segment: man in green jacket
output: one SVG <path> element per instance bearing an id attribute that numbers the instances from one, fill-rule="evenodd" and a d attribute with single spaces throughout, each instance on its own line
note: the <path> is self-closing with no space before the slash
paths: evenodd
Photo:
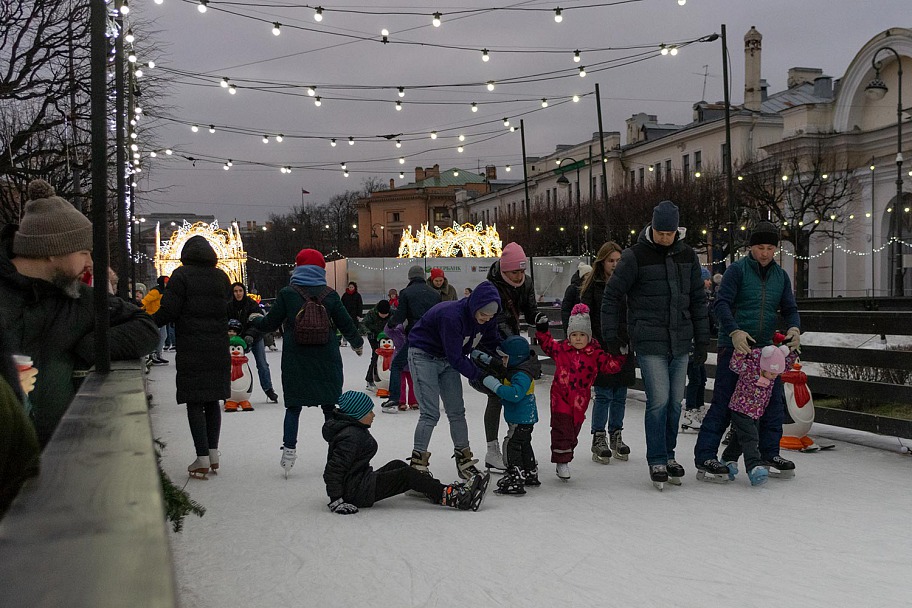
<path id="1" fill-rule="evenodd" d="M 28 187 L 29 199 L 20 226 L 6 226 L 0 234 L 0 324 L 8 329 L 7 342 L 14 353 L 29 356 L 39 373 L 34 391 L 28 396 L 32 407 L 30 415 L 42 447 L 47 444 L 78 388 L 78 378 L 95 363 L 93 290 L 80 280 L 85 271 L 92 268 L 92 226 L 88 219 L 63 198 L 56 196 L 53 187 L 43 180 L 34 180 Z M 158 331 L 150 316 L 134 305 L 110 294 L 107 301 L 110 318 L 109 340 L 111 359 L 138 359 L 155 349 L 158 341 Z"/>

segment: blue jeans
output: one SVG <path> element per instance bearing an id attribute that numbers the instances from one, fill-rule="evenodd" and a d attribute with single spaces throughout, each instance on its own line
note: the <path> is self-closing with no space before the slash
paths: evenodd
<path id="1" fill-rule="evenodd" d="M 261 388 L 266 392 L 272 391 L 273 387 L 269 365 L 266 358 L 265 345 L 263 338 L 255 341 L 251 347 L 251 351 L 255 360 Z"/>
<path id="2" fill-rule="evenodd" d="M 397 404 L 401 402 L 401 373 L 409 362 L 409 343 L 407 338 L 401 349 L 397 349 L 396 353 L 393 357 L 390 367 L 389 394 L 388 400 Z M 411 370 L 414 380 L 414 370 Z"/>
<path id="3" fill-rule="evenodd" d="M 468 429 L 465 417 L 461 375 L 445 358 L 434 357 L 419 349 L 413 347 L 409 352 L 408 361 L 419 405 L 419 418 L 414 435 L 414 449 L 421 452 L 427 451 L 433 431 L 440 417 L 440 400 L 450 424 L 450 432 L 455 451 L 469 447 Z"/>
<path id="4" fill-rule="evenodd" d="M 638 352 L 637 357 L 645 387 L 646 398 L 645 429 L 647 448 L 647 461 L 649 465 L 665 465 L 669 459 L 675 459 L 675 451 L 681 407 L 685 386 L 688 355 L 640 355 Z"/>
<path id="5" fill-rule="evenodd" d="M 707 460 L 717 458 L 721 440 L 731 420 L 731 412 L 728 406 L 739 377 L 729 366 L 734 350 L 730 347 L 719 347 L 717 355 L 717 367 L 711 404 L 703 419 L 694 451 L 695 462 L 698 466 Z M 777 378 L 768 406 L 759 420 L 759 450 L 762 460 L 768 460 L 779 455 L 779 444 L 782 434 L 782 426 L 785 414 L 785 398 L 781 378 Z"/>
<path id="6" fill-rule="evenodd" d="M 295 449 L 299 427 L 299 422 L 302 406 L 293 406 L 291 407 L 286 407 L 283 429 L 283 445 L 288 448 Z M 321 406 L 324 416 L 324 422 L 329 420 L 332 416 L 332 413 L 335 408 L 335 404 L 325 404 Z"/>
<path id="7" fill-rule="evenodd" d="M 609 387 L 594 386 L 595 396 L 592 409 L 591 432 L 606 431 L 606 424 L 609 433 L 623 428 L 627 390 L 627 386 Z"/>
<path id="8" fill-rule="evenodd" d="M 173 323 L 169 323 L 166 327 L 167 327 L 167 332 L 166 345 L 173 347 L 177 346 L 176 345 L 175 338 L 175 329 Z"/>
<path id="9" fill-rule="evenodd" d="M 159 342 L 156 349 L 156 355 L 161 359 L 164 346 L 167 338 L 168 332 L 167 325 L 159 327 Z"/>
<path id="10" fill-rule="evenodd" d="M 704 404 L 704 396 L 707 379 L 706 369 L 704 364 L 695 364 L 692 359 L 688 361 L 687 374 L 687 384 L 685 396 L 685 407 L 687 410 L 701 408 Z"/>

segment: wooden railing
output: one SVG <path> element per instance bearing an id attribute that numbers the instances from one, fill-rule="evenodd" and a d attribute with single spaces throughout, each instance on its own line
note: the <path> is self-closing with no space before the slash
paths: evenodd
<path id="1" fill-rule="evenodd" d="M 13 607 L 121 608 L 128 606 L 171 608 L 178 606 L 175 581 L 140 362 L 122 362 L 107 375 L 89 374 L 42 455 L 40 475 L 25 483 L 0 526 L 0 605 Z"/>

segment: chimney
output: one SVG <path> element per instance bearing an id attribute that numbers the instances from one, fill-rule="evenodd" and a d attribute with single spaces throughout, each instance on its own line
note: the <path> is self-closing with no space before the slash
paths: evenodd
<path id="1" fill-rule="evenodd" d="M 389 189 L 391 190 L 395 188 L 395 181 L 392 177 L 389 181 Z"/>
<path id="2" fill-rule="evenodd" d="M 814 96 L 827 99 L 831 99 L 833 95 L 832 77 L 826 76 L 820 76 L 814 80 Z"/>
<path id="3" fill-rule="evenodd" d="M 761 108 L 762 95 L 761 86 L 761 48 L 762 36 L 753 25 L 744 37 L 745 53 L 745 75 L 744 108 L 754 112 L 759 112 Z"/>
<path id="4" fill-rule="evenodd" d="M 805 83 L 813 83 L 816 78 L 823 76 L 823 70 L 819 68 L 793 67 L 788 70 L 787 87 L 790 89 Z"/>
<path id="5" fill-rule="evenodd" d="M 761 97 L 761 101 L 766 101 L 768 98 L 768 90 L 769 86 L 767 81 L 765 79 L 761 79 L 760 82 Z"/>
<path id="6" fill-rule="evenodd" d="M 421 167 L 416 167 L 415 172 L 415 181 L 418 182 L 422 181 L 426 177 L 426 173 L 424 169 Z"/>
<path id="7" fill-rule="evenodd" d="M 439 164 L 435 164 L 432 168 L 427 169 L 425 174 L 425 178 L 435 178 L 433 177 L 439 178 L 440 172 Z"/>
<path id="8" fill-rule="evenodd" d="M 497 179 L 497 173 L 495 165 L 486 165 L 485 170 L 485 178 L 489 181 Z"/>

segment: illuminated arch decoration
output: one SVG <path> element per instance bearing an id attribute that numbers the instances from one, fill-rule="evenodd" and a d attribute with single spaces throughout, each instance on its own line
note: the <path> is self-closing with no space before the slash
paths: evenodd
<path id="1" fill-rule="evenodd" d="M 156 224 L 155 234 L 156 238 L 155 268 L 159 276 L 170 276 L 173 271 L 181 265 L 180 254 L 186 241 L 193 236 L 203 236 L 210 243 L 218 258 L 217 266 L 227 273 L 232 282 L 240 282 L 246 285 L 246 267 L 247 255 L 244 249 L 238 226 L 233 222 L 227 230 L 219 228 L 217 220 L 210 224 L 198 222 L 191 225 L 186 220 L 172 235 L 169 241 L 162 241 L 160 237 L 160 225 Z"/>
<path id="2" fill-rule="evenodd" d="M 460 225 L 454 222 L 452 228 L 442 229 L 436 226 L 432 232 L 423 223 L 414 237 L 410 227 L 402 234 L 398 254 L 399 258 L 432 257 L 456 257 L 461 253 L 463 257 L 500 257 L 502 252 L 502 242 L 495 226 L 484 227 L 480 221 L 476 226 L 470 223 Z"/>

